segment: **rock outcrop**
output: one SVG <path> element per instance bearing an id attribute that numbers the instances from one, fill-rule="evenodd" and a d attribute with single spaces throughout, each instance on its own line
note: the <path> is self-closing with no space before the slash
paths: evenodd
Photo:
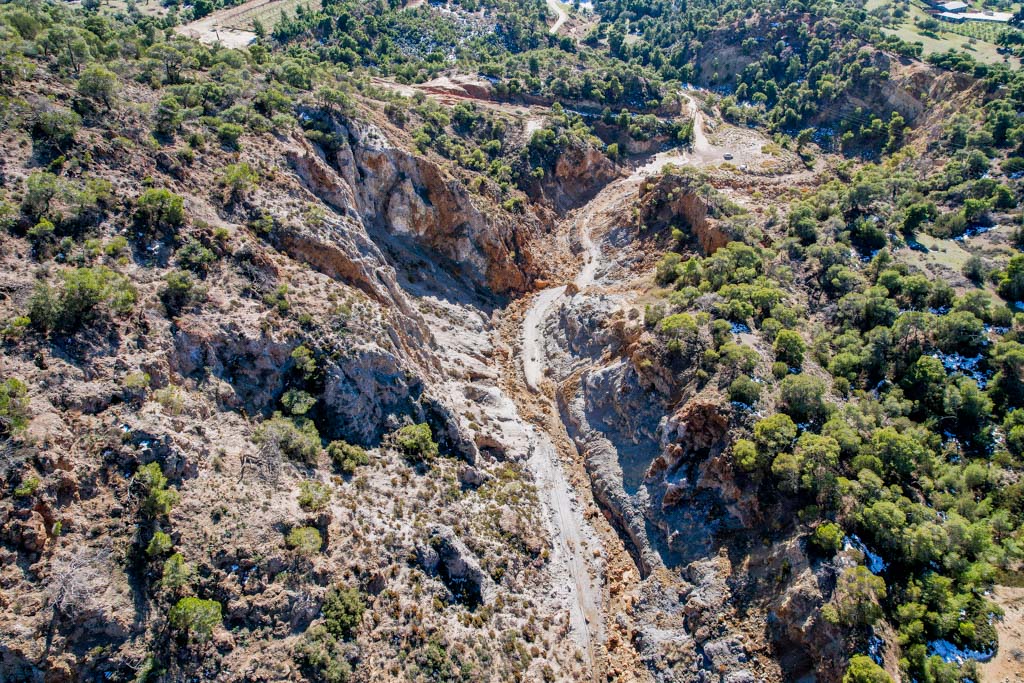
<path id="1" fill-rule="evenodd" d="M 316 148 L 304 140 L 295 140 L 296 147 L 288 153 L 289 163 L 310 191 L 344 216 L 359 217 L 368 233 L 390 237 L 389 242 L 428 249 L 445 258 L 470 281 L 498 293 L 527 290 L 535 273 L 528 247 L 531 238 L 540 228 L 536 219 L 529 215 L 516 218 L 470 194 L 465 185 L 427 158 L 412 154 L 388 140 L 381 130 L 369 124 L 333 119 L 325 119 L 338 143 L 337 149 Z"/>
<path id="2" fill-rule="evenodd" d="M 691 173 L 664 173 L 654 182 L 641 184 L 639 195 L 639 225 L 646 230 L 662 230 L 669 227 L 676 227 L 692 235 L 705 255 L 711 254 L 729 242 L 731 238 L 721 220 L 715 217 L 713 208 L 709 203 L 708 191 L 702 188 L 702 181 Z"/>
<path id="3" fill-rule="evenodd" d="M 494 582 L 481 567 L 477 559 L 469 548 L 459 539 L 451 528 L 440 524 L 431 529 L 426 544 L 417 547 L 417 557 L 420 564 L 429 574 L 437 575 L 449 590 L 455 600 L 472 609 L 482 604 L 488 604 L 492 602 L 496 594 Z"/>

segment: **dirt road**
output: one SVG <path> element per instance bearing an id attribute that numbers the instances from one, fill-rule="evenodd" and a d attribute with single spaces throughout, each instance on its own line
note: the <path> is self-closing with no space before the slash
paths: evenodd
<path id="1" fill-rule="evenodd" d="M 289 5 L 289 0 L 250 0 L 243 4 L 219 10 L 191 23 L 176 27 L 175 31 L 180 34 L 210 45 L 219 43 L 228 48 L 236 49 L 246 47 L 258 38 L 254 32 L 239 28 L 247 19 L 251 22 L 250 15 L 255 18 L 280 5 Z"/>
<path id="2" fill-rule="evenodd" d="M 554 426 L 548 425 L 549 434 L 538 430 L 537 447 L 530 462 L 541 495 L 553 512 L 558 527 L 553 534 L 557 550 L 568 554 L 573 580 L 571 600 L 575 602 L 572 612 L 572 622 L 578 642 L 590 652 L 601 641 L 597 639 L 603 631 L 601 587 L 594 585 L 585 554 L 586 540 L 592 537 L 592 530 L 573 506 L 572 487 L 563 474 L 559 453 L 551 444 L 565 428 L 557 422 L 559 413 L 550 396 L 550 383 L 545 383 L 549 365 L 546 351 L 545 324 L 567 297 L 567 284 L 547 288 L 535 294 L 523 316 L 520 330 L 521 360 L 525 390 L 533 395 L 533 401 L 550 404 L 548 413 L 554 416 Z M 641 183 L 669 163 L 697 166 L 714 166 L 723 163 L 727 148 L 714 144 L 708 137 L 705 127 L 705 117 L 694 97 L 684 92 L 694 124 L 693 145 L 687 150 L 673 150 L 655 155 L 636 165 L 630 174 L 610 183 L 591 200 L 561 221 L 561 231 L 583 248 L 582 265 L 572 281 L 578 291 L 586 290 L 595 284 L 604 256 L 598 239 L 590 232 L 596 226 L 608 227 L 625 206 L 636 197 Z M 752 138 L 748 147 L 758 147 L 767 139 L 760 137 Z"/>
<path id="3" fill-rule="evenodd" d="M 560 29 L 567 19 L 568 17 L 567 12 L 562 7 L 558 0 L 547 0 L 547 3 L 550 9 L 556 13 L 557 17 L 556 22 L 550 27 L 549 32 L 553 35 L 557 34 Z"/>

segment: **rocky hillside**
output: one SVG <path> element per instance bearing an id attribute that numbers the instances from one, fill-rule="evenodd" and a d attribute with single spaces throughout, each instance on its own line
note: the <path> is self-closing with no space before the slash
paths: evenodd
<path id="1" fill-rule="evenodd" d="M 792 14 L 790 8 L 694 3 L 658 30 L 661 0 L 577 10 L 550 30 L 544 3 L 458 2 L 396 6 L 340 0 L 286 15 L 275 28 L 252 26 L 253 44 L 234 50 L 180 36 L 174 23 L 215 8 L 195 4 L 154 11 L 22 1 L 0 4 L 0 681 L 581 681 L 656 682 L 1002 680 L 1019 664 L 1024 452 L 1024 262 L 1019 204 L 1024 156 L 1018 79 L 1007 71 L 923 65 L 909 48 L 850 25 L 849 9 Z"/>

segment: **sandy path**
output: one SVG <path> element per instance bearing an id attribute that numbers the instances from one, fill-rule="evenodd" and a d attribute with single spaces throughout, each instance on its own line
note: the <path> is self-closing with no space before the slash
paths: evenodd
<path id="1" fill-rule="evenodd" d="M 1024 680 L 1024 587 L 1011 587 L 998 585 L 993 590 L 995 602 L 1006 611 L 1004 618 L 995 624 L 999 637 L 999 644 L 996 656 L 980 665 L 983 681 L 994 683 L 1018 683 Z"/>
<path id="2" fill-rule="evenodd" d="M 553 35 L 557 34 L 560 29 L 567 19 L 568 15 L 557 0 L 547 0 L 548 7 L 557 14 L 556 22 L 550 27 L 549 32 Z"/>
<path id="3" fill-rule="evenodd" d="M 206 44 L 220 43 L 225 47 L 234 49 L 243 48 L 254 42 L 257 36 L 254 32 L 235 28 L 229 25 L 236 23 L 244 15 L 261 13 L 272 8 L 276 4 L 286 4 L 281 0 L 251 0 L 242 4 L 214 12 L 201 19 L 175 28 L 176 33 L 196 39 Z"/>

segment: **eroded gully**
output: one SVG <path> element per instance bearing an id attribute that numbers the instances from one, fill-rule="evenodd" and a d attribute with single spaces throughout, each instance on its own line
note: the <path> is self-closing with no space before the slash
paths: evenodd
<path id="1" fill-rule="evenodd" d="M 565 473 L 555 441 L 566 433 L 564 424 L 557 424 L 559 436 L 537 428 L 535 446 L 528 463 L 552 525 L 554 566 L 568 567 L 571 578 L 567 599 L 573 633 L 592 675 L 598 676 L 595 654 L 603 638 L 604 584 L 601 568 L 593 560 L 603 554 L 598 534 L 584 516 L 576 492 Z M 627 176 L 614 181 L 600 191 L 592 200 L 565 219 L 571 238 L 577 239 L 583 253 L 583 265 L 573 280 L 574 288 L 582 292 L 593 285 L 603 256 L 599 242 L 591 234 L 592 229 L 635 197 L 641 180 L 659 172 L 667 163 L 685 163 L 702 165 L 718 159 L 717 151 L 708 144 L 703 128 L 703 118 L 694 99 L 685 94 L 694 123 L 694 145 L 690 151 L 675 150 L 653 156 Z M 548 365 L 545 348 L 545 321 L 551 312 L 567 298 L 567 284 L 546 288 L 536 294 L 523 317 L 520 335 L 523 380 L 530 393 L 547 405 L 549 415 L 559 415 L 553 400 L 544 390 L 544 379 Z"/>

